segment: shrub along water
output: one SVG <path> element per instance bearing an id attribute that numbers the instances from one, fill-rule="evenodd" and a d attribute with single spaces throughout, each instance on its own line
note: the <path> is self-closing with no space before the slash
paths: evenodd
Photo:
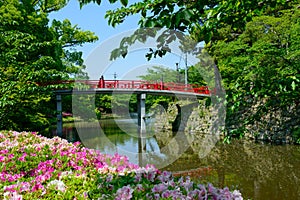
<path id="1" fill-rule="evenodd" d="M 3 199 L 146 199 L 242 199 L 240 192 L 236 190 L 232 192 L 227 188 L 219 189 L 210 184 L 206 185 L 196 184 L 191 181 L 189 177 L 174 177 L 171 172 L 165 171 L 160 171 L 153 166 L 140 167 L 129 162 L 127 157 L 116 154 L 112 155 L 102 154 L 98 151 L 83 147 L 79 142 L 72 144 L 63 139 L 56 137 L 51 139 L 41 136 L 36 133 L 24 132 L 5 131 L 0 133 L 0 198 Z"/>

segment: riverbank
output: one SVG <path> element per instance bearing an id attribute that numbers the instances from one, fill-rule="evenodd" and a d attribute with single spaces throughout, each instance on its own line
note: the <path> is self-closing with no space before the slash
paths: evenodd
<path id="1" fill-rule="evenodd" d="M 161 172 L 153 166 L 147 166 L 142 168 L 129 162 L 127 157 L 116 154 L 112 156 L 110 155 L 102 154 L 98 151 L 85 148 L 78 142 L 72 144 L 63 139 L 56 137 L 50 139 L 39 135 L 35 133 L 7 131 L 2 131 L 0 134 L 0 160 L 2 164 L 0 166 L 0 198 L 3 199 L 139 199 L 188 198 L 195 199 L 200 196 L 206 199 L 220 198 L 225 199 L 242 199 L 241 194 L 236 190 L 232 192 L 227 188 L 221 189 L 216 188 L 210 184 L 206 185 L 198 184 L 193 183 L 188 177 L 174 177 L 171 172 L 165 171 Z"/>

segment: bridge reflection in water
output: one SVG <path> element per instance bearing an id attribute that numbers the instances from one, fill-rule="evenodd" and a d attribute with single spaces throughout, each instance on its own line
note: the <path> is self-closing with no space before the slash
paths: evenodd
<path id="1" fill-rule="evenodd" d="M 162 159 L 166 159 L 166 156 L 160 152 L 160 148 L 154 136 L 154 127 L 153 127 L 155 119 L 151 118 L 147 118 L 147 130 L 141 138 L 137 126 L 137 118 L 135 113 L 134 118 L 128 119 L 110 119 L 100 120 L 99 126 L 100 126 L 104 133 L 105 134 L 94 134 L 99 130 L 95 127 L 89 126 L 89 123 L 82 123 L 80 128 L 85 134 L 84 138 L 78 134 L 77 130 L 74 126 L 74 124 L 68 124 L 64 126 L 62 137 L 66 139 L 71 142 L 79 141 L 83 140 L 90 145 L 93 146 L 102 153 L 111 154 L 117 153 L 128 156 L 130 162 L 144 166 L 147 164 L 155 164 L 155 160 L 146 156 L 148 155 L 155 155 L 155 157 L 159 158 L 159 163 Z M 97 135 L 97 137 L 93 136 Z"/>

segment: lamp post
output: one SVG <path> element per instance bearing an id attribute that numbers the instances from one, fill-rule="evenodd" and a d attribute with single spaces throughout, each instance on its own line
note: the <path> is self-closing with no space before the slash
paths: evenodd
<path id="1" fill-rule="evenodd" d="M 185 84 L 186 86 L 188 82 L 187 77 L 187 52 L 185 55 Z"/>
<path id="2" fill-rule="evenodd" d="M 179 69 L 179 65 L 178 67 L 179 63 L 176 63 L 176 66 L 177 78 L 178 83 L 180 83 L 180 78 Z"/>

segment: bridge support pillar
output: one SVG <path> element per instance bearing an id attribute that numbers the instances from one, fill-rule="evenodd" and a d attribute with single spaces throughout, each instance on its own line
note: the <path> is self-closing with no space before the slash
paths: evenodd
<path id="1" fill-rule="evenodd" d="M 139 161 L 139 165 L 142 166 L 143 166 L 143 154 L 146 150 L 146 141 L 145 137 L 146 131 L 146 125 L 145 121 L 146 109 L 145 102 L 146 98 L 146 94 L 144 93 L 137 95 L 138 107 L 138 124 L 139 134 L 138 143 Z"/>
<path id="2" fill-rule="evenodd" d="M 146 131 L 145 117 L 146 113 L 146 105 L 145 107 L 146 94 L 144 93 L 140 94 L 139 93 L 137 97 L 138 105 L 138 124 L 140 131 L 140 132 L 145 133 Z"/>
<path id="3" fill-rule="evenodd" d="M 62 137 L 63 126 L 62 117 L 62 101 L 61 94 L 56 94 L 57 111 L 57 135 L 60 137 Z"/>

